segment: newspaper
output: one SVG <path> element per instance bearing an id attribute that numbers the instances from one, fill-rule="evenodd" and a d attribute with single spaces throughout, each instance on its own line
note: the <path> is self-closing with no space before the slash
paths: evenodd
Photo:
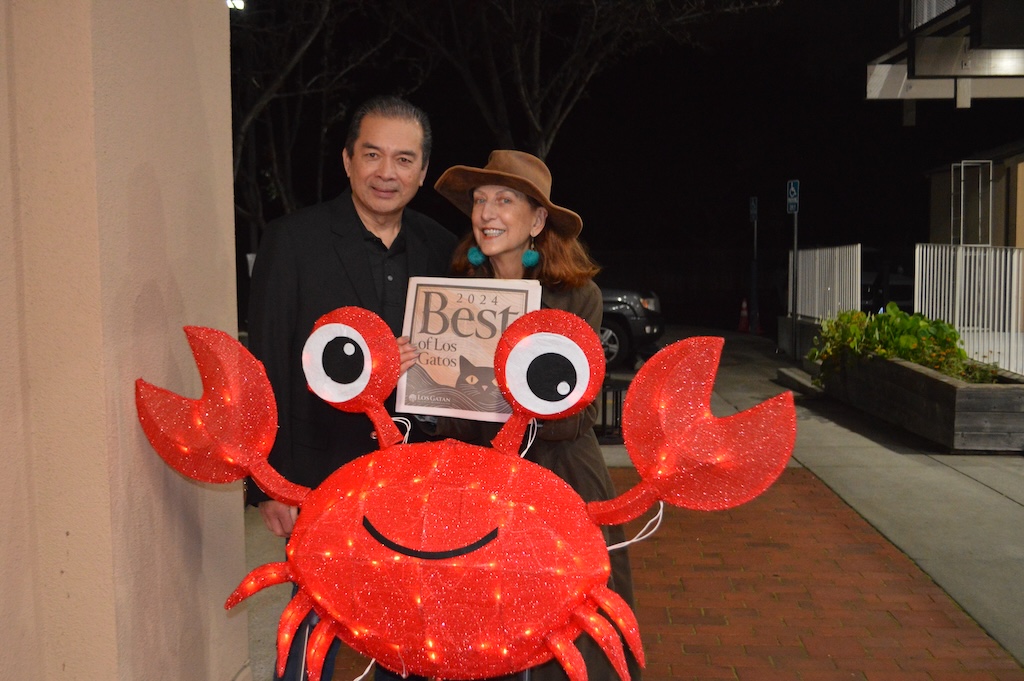
<path id="1" fill-rule="evenodd" d="M 538 281 L 428 277 L 411 277 L 409 284 L 403 332 L 420 352 L 417 363 L 399 378 L 396 396 L 396 410 L 403 413 L 450 416 L 482 421 L 505 422 L 510 416 L 511 410 L 494 381 L 493 359 L 498 340 L 507 326 L 527 313 L 540 308 L 541 287 Z"/>

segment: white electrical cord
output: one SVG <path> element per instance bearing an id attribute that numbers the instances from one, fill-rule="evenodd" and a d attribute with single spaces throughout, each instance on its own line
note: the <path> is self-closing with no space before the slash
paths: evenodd
<path id="1" fill-rule="evenodd" d="M 412 426 L 410 419 L 400 416 L 393 416 L 392 418 L 394 422 L 404 427 L 403 444 L 408 444 Z"/>
<path id="2" fill-rule="evenodd" d="M 640 542 L 647 539 L 656 532 L 662 522 L 664 511 L 664 502 L 658 501 L 659 507 L 657 512 L 644 526 L 634 537 L 625 541 L 607 547 L 609 552 L 627 547 L 631 544 Z"/>
<path id="3" fill-rule="evenodd" d="M 524 458 L 535 440 L 540 426 L 539 426 L 536 418 L 533 418 L 529 421 L 525 437 L 526 446 L 520 454 L 521 458 Z"/>

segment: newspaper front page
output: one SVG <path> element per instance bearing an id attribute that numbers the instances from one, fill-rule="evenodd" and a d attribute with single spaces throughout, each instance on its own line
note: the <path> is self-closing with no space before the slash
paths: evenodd
<path id="1" fill-rule="evenodd" d="M 396 397 L 396 410 L 403 413 L 450 416 L 483 421 L 506 422 L 512 410 L 496 386 L 493 363 L 496 345 L 503 332 L 510 324 L 529 312 L 540 308 L 541 287 L 538 281 L 431 277 L 411 277 L 409 284 L 404 331 L 420 354 L 416 364 L 399 378 Z"/>

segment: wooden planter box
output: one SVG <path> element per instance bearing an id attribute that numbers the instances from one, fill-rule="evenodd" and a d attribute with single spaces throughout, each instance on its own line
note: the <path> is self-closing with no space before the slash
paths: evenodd
<path id="1" fill-rule="evenodd" d="M 826 393 L 861 410 L 930 440 L 952 453 L 1024 452 L 1024 379 L 1008 372 L 1001 373 L 999 384 L 975 384 L 963 382 L 917 364 L 903 360 L 868 357 L 844 369 L 841 375 L 829 378 L 824 385 Z"/>

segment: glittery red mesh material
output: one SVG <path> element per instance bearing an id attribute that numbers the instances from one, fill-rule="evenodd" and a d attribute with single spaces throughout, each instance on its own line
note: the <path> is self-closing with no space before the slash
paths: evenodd
<path id="1" fill-rule="evenodd" d="M 716 337 L 695 337 L 679 341 L 663 349 L 641 368 L 629 387 L 623 408 L 623 439 L 633 462 L 647 484 L 653 485 L 661 499 L 678 506 L 706 511 L 730 508 L 749 501 L 765 490 L 781 473 L 790 457 L 795 439 L 796 423 L 791 392 L 786 392 L 754 407 L 731 416 L 716 418 L 711 411 L 711 395 L 724 339 Z"/>
<path id="2" fill-rule="evenodd" d="M 265 459 L 273 443 L 277 428 L 277 413 L 272 389 L 261 364 L 236 340 L 224 332 L 202 327 L 186 327 L 185 332 L 192 349 L 204 388 L 203 395 L 195 400 L 182 397 L 139 379 L 136 383 L 136 403 L 141 425 L 155 451 L 173 468 L 196 481 L 221 483 L 242 479 L 257 461 Z"/>
<path id="3" fill-rule="evenodd" d="M 518 458 L 452 440 L 436 443 L 395 446 L 363 457 L 338 470 L 307 498 L 287 549 L 300 585 L 334 619 L 344 624 L 339 636 L 350 645 L 392 669 L 451 679 L 476 678 L 510 673 L 552 657 L 543 638 L 552 631 L 564 630 L 573 638 L 580 632 L 570 613 L 587 602 L 588 593 L 607 582 L 610 568 L 602 533 L 588 518 L 583 501 L 565 482 L 544 468 Z M 390 545 L 385 545 L 366 528 L 368 523 Z"/>
<path id="4" fill-rule="evenodd" d="M 511 454 L 454 441 L 391 445 L 394 426 L 381 405 L 397 379 L 398 354 L 390 334 L 374 331 L 379 320 L 368 311 L 348 307 L 330 314 L 328 323 L 350 326 L 362 335 L 368 357 L 366 387 L 355 397 L 344 395 L 345 386 L 327 375 L 322 387 L 339 397 L 335 407 L 374 412 L 383 449 L 346 464 L 313 491 L 290 484 L 265 463 L 277 426 L 273 395 L 261 364 L 228 334 L 195 326 L 186 329 L 204 385 L 203 397 L 192 401 L 138 380 L 137 400 L 140 422 L 155 450 L 174 468 L 198 481 L 227 482 L 251 473 L 271 496 L 302 507 L 283 562 L 255 570 L 227 601 L 230 606 L 262 588 L 290 579 L 300 588 L 282 618 L 281 662 L 295 624 L 313 607 L 326 620 L 318 640 L 335 633 L 354 649 L 397 671 L 450 679 L 484 678 L 513 673 L 557 657 L 571 679 L 582 679 L 581 658 L 570 643 L 587 627 L 616 661 L 622 644 L 594 616 L 612 620 L 642 659 L 636 620 L 626 603 L 605 587 L 611 569 L 600 525 L 626 522 L 660 499 L 692 509 L 713 510 L 734 507 L 762 493 L 782 472 L 795 440 L 795 414 L 790 392 L 738 414 L 720 419 L 711 414 L 710 399 L 722 344 L 721 338 L 690 338 L 668 346 L 643 365 L 627 393 L 623 415 L 624 440 L 642 481 L 615 499 L 587 504 L 556 474 Z M 604 363 L 599 341 L 583 320 L 563 312 L 546 310 L 526 315 L 509 327 L 496 355 L 496 376 L 516 412 L 494 442 L 500 449 L 516 452 L 529 416 L 564 417 L 591 403 L 603 380 Z M 524 381 L 515 373 L 537 356 L 550 373 Z M 528 393 L 538 385 L 549 397 L 537 401 Z M 314 668 L 321 662 L 322 645 L 311 653 Z M 570 364 L 550 357 L 561 347 Z"/>

